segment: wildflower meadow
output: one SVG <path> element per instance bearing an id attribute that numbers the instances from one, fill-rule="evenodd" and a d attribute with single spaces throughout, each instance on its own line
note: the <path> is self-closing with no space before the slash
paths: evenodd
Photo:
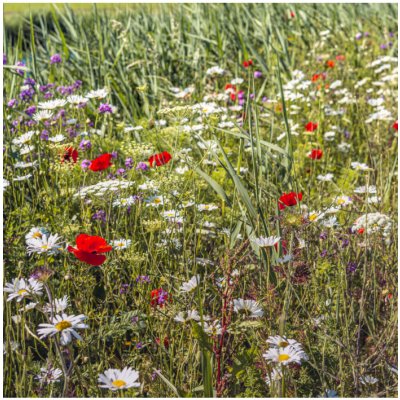
<path id="1" fill-rule="evenodd" d="M 188 4 L 88 5 L 86 10 L 58 4 L 22 13 L 12 24 L 4 13 L 3 72 L 3 397 L 70 397 L 91 398 L 114 397 L 397 397 L 397 329 L 398 57 L 397 4 Z"/>

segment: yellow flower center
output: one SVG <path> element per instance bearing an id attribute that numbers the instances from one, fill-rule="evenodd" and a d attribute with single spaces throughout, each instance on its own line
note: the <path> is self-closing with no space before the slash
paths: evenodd
<path id="1" fill-rule="evenodd" d="M 118 247 L 122 247 L 125 245 L 121 242 L 117 244 Z"/>
<path id="2" fill-rule="evenodd" d="M 43 245 L 42 244 L 41 249 L 46 250 L 50 247 L 47 245 Z"/>
<path id="3" fill-rule="evenodd" d="M 289 360 L 290 356 L 289 358 L 289 355 L 285 354 L 280 354 L 278 357 L 278 362 L 284 362 L 288 360 Z"/>
<path id="4" fill-rule="evenodd" d="M 19 296 L 26 294 L 24 293 L 28 293 L 29 292 L 25 289 L 22 289 L 18 291 L 18 295 L 21 295 Z"/>
<path id="5" fill-rule="evenodd" d="M 118 379 L 114 381 L 113 380 L 112 385 L 118 388 L 120 388 L 126 385 L 126 382 L 122 380 Z"/>
<path id="6" fill-rule="evenodd" d="M 313 221 L 317 218 L 317 214 L 312 214 L 309 216 L 309 220 L 311 221 Z"/>
<path id="7" fill-rule="evenodd" d="M 289 343 L 285 341 L 280 341 L 282 342 L 279 342 L 278 346 L 282 348 L 286 348 L 289 344 Z"/>
<path id="8" fill-rule="evenodd" d="M 158 204 L 162 202 L 161 201 L 159 198 L 155 198 L 157 199 L 154 199 L 154 203 Z"/>
<path id="9" fill-rule="evenodd" d="M 36 232 L 32 234 L 33 238 L 41 238 L 42 237 L 42 233 L 40 232 Z"/>
<path id="10" fill-rule="evenodd" d="M 338 205 L 341 205 L 345 203 L 345 200 L 343 199 L 338 199 L 337 202 Z"/>
<path id="11" fill-rule="evenodd" d="M 72 325 L 69 321 L 63 320 L 55 325 L 55 327 L 58 331 L 62 331 L 68 328 L 72 327 Z"/>

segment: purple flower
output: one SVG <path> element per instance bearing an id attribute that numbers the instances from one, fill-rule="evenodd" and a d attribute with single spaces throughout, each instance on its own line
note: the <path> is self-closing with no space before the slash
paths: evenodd
<path id="1" fill-rule="evenodd" d="M 136 345 L 136 347 L 137 349 L 141 349 L 143 346 L 142 342 L 138 342 Z"/>
<path id="2" fill-rule="evenodd" d="M 50 64 L 58 64 L 62 62 L 62 58 L 61 58 L 60 54 L 57 53 L 53 55 L 50 58 Z"/>
<path id="3" fill-rule="evenodd" d="M 44 95 L 44 99 L 48 100 L 49 99 L 53 97 L 53 94 L 50 92 L 46 92 Z"/>
<path id="4" fill-rule="evenodd" d="M 30 78 L 26 78 L 24 81 L 25 86 L 26 85 L 29 85 L 33 87 L 37 84 L 36 83 L 34 79 Z"/>
<path id="5" fill-rule="evenodd" d="M 242 106 L 243 104 L 244 106 L 245 100 L 245 99 L 239 99 L 238 104 Z"/>
<path id="6" fill-rule="evenodd" d="M 91 149 L 92 146 L 90 140 L 84 139 L 80 142 L 79 147 L 79 149 L 84 150 L 82 151 Z"/>
<path id="7" fill-rule="evenodd" d="M 257 79 L 262 77 L 262 75 L 263 77 L 262 72 L 258 71 L 255 71 L 254 74 L 254 78 L 255 78 Z"/>
<path id="8" fill-rule="evenodd" d="M 89 168 L 90 164 L 91 166 L 91 161 L 86 159 L 84 159 L 81 163 L 81 167 L 82 169 L 86 169 Z"/>
<path id="9" fill-rule="evenodd" d="M 35 106 L 32 106 L 28 107 L 25 111 L 25 112 L 28 116 L 32 117 L 32 115 L 36 112 L 36 108 Z"/>
<path id="10" fill-rule="evenodd" d="M 324 250 L 322 251 L 320 256 L 322 257 L 326 257 L 328 253 L 328 251 L 326 250 Z"/>
<path id="11" fill-rule="evenodd" d="M 99 210 L 93 214 L 92 219 L 100 221 L 104 223 L 106 222 L 106 212 L 103 210 Z"/>
<path id="12" fill-rule="evenodd" d="M 239 91 L 237 96 L 239 100 L 242 99 L 244 99 L 245 95 L 246 94 L 242 91 Z"/>
<path id="13" fill-rule="evenodd" d="M 24 62 L 20 61 L 19 60 L 16 64 L 16 66 L 21 66 L 25 67 L 27 65 Z M 20 69 L 16 69 L 17 74 L 21 76 L 24 76 L 24 71 Z"/>
<path id="14" fill-rule="evenodd" d="M 365 37 L 369 37 L 370 36 L 369 32 L 365 32 L 364 35 Z"/>
<path id="15" fill-rule="evenodd" d="M 137 316 L 133 316 L 130 321 L 134 326 L 139 320 L 139 317 Z"/>
<path id="16" fill-rule="evenodd" d="M 344 248 L 348 247 L 350 243 L 351 242 L 347 239 L 343 239 L 342 242 L 342 246 L 340 247 Z"/>
<path id="17" fill-rule="evenodd" d="M 346 139 L 349 139 L 350 137 L 350 132 L 348 130 L 344 130 L 344 132 L 343 132 Z"/>
<path id="18" fill-rule="evenodd" d="M 111 155 L 113 159 L 115 159 L 119 156 L 118 155 L 117 151 L 113 151 L 112 153 L 111 151 Z"/>
<path id="19" fill-rule="evenodd" d="M 125 169 L 121 168 L 116 171 L 116 175 L 117 175 L 121 176 L 125 174 L 126 170 L 125 172 Z"/>
<path id="20" fill-rule="evenodd" d="M 140 275 L 136 278 L 136 282 L 139 283 L 150 283 L 150 277 L 145 275 Z"/>
<path id="21" fill-rule="evenodd" d="M 326 240 L 328 235 L 327 234 L 326 232 L 322 232 L 320 235 L 320 239 L 322 240 Z"/>
<path id="22" fill-rule="evenodd" d="M 43 130 L 40 135 L 40 139 L 44 140 L 48 140 L 49 138 L 49 132 L 47 130 Z"/>
<path id="23" fill-rule="evenodd" d="M 28 101 L 32 99 L 35 93 L 34 89 L 30 88 L 31 89 L 23 90 L 19 95 L 20 99 L 24 101 Z"/>
<path id="24" fill-rule="evenodd" d="M 360 40 L 363 36 L 363 34 L 359 32 L 355 35 L 355 39 L 357 40 Z"/>
<path id="25" fill-rule="evenodd" d="M 265 95 L 262 99 L 263 104 L 265 101 L 266 103 L 268 99 Z"/>
<path id="26" fill-rule="evenodd" d="M 349 262 L 347 266 L 347 273 L 354 273 L 356 270 L 358 266 L 356 262 Z"/>
<path id="27" fill-rule="evenodd" d="M 139 162 L 136 167 L 136 171 L 137 170 L 147 171 L 149 168 L 149 166 L 144 162 Z"/>
<path id="28" fill-rule="evenodd" d="M 121 294 L 126 294 L 128 292 L 130 285 L 126 283 L 125 284 L 121 284 L 121 286 L 119 292 Z"/>
<path id="29" fill-rule="evenodd" d="M 385 44 L 381 44 L 380 47 L 381 50 L 385 50 L 389 47 Z"/>
<path id="30" fill-rule="evenodd" d="M 11 108 L 15 107 L 18 103 L 17 99 L 11 99 L 7 104 L 8 107 Z"/>
<path id="31" fill-rule="evenodd" d="M 6 54 L 3 53 L 3 65 L 7 64 L 7 58 Z"/>
<path id="32" fill-rule="evenodd" d="M 125 161 L 125 166 L 128 170 L 133 168 L 133 162 L 132 158 L 127 158 Z"/>
<path id="33" fill-rule="evenodd" d="M 108 113 L 112 113 L 112 109 L 110 105 L 105 103 L 101 103 L 98 110 L 99 112 L 99 113 L 103 114 Z"/>
<path id="34" fill-rule="evenodd" d="M 253 93 L 251 93 L 249 97 L 251 98 L 249 99 L 254 99 L 255 98 L 255 94 Z"/>

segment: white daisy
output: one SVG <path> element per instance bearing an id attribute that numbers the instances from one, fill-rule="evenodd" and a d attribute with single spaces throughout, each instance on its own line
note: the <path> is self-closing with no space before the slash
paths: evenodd
<path id="1" fill-rule="evenodd" d="M 47 110 L 42 110 L 37 112 L 33 115 L 33 119 L 38 122 L 41 121 L 49 119 L 53 116 L 53 113 L 51 111 Z"/>
<path id="2" fill-rule="evenodd" d="M 268 247 L 272 247 L 279 242 L 281 238 L 277 236 L 271 236 L 269 237 L 262 237 L 251 239 L 252 243 L 253 242 L 260 247 L 264 247 L 264 248 Z"/>
<path id="3" fill-rule="evenodd" d="M 68 102 L 64 99 L 53 99 L 55 100 L 50 100 L 45 102 L 41 102 L 38 104 L 38 108 L 40 109 L 51 110 L 59 107 L 63 107 Z"/>
<path id="4" fill-rule="evenodd" d="M 68 316 L 64 313 L 61 315 L 57 315 L 52 319 L 51 323 L 45 323 L 39 324 L 39 328 L 37 331 L 40 338 L 51 337 L 59 333 L 61 334 L 60 342 L 62 345 L 66 345 L 70 343 L 73 337 L 79 340 L 82 340 L 82 337 L 77 333 L 75 329 L 85 329 L 89 327 L 82 322 L 86 319 L 86 316 L 82 314 L 77 316 Z"/>
<path id="5" fill-rule="evenodd" d="M 72 95 L 67 97 L 67 101 L 71 104 L 76 105 L 82 104 L 86 104 L 88 101 L 88 99 L 82 96 L 78 95 Z"/>
<path id="6" fill-rule="evenodd" d="M 195 275 L 187 282 L 183 283 L 179 290 L 182 292 L 190 292 L 194 290 L 198 285 L 200 282 L 200 275 Z"/>
<path id="7" fill-rule="evenodd" d="M 31 278 L 27 281 L 23 278 L 14 278 L 12 283 L 6 283 L 6 287 L 4 288 L 4 292 L 10 293 L 8 296 L 7 301 L 10 301 L 14 299 L 19 302 L 26 297 L 33 295 L 38 296 L 42 295 L 43 284 L 35 279 Z"/>
<path id="8" fill-rule="evenodd" d="M 358 170 L 365 171 L 370 170 L 369 166 L 367 164 L 363 163 L 356 162 L 352 162 L 351 165 L 352 168 L 358 171 Z"/>
<path id="9" fill-rule="evenodd" d="M 220 335 L 222 332 L 222 328 L 219 321 L 217 320 L 216 320 L 209 324 L 206 322 L 203 323 L 203 326 L 204 332 L 209 335 L 214 336 Z M 201 327 L 202 325 L 201 323 L 200 323 L 199 324 Z"/>
<path id="10" fill-rule="evenodd" d="M 58 314 L 63 312 L 69 305 L 69 300 L 67 295 L 66 295 L 62 298 L 58 299 L 54 299 L 54 303 L 53 304 L 47 303 L 47 304 L 43 306 L 43 312 L 50 313 L 52 312 Z"/>
<path id="11" fill-rule="evenodd" d="M 48 235 L 49 233 L 45 228 L 41 227 L 34 227 L 25 235 L 25 239 L 27 240 L 29 239 L 42 238 L 43 235 Z"/>
<path id="12" fill-rule="evenodd" d="M 153 207 L 157 207 L 164 204 L 164 200 L 163 196 L 152 196 L 144 200 L 146 204 L 146 207 L 150 207 L 149 206 Z"/>
<path id="13" fill-rule="evenodd" d="M 185 317 L 184 315 L 185 313 L 181 311 L 175 316 L 174 320 L 177 322 L 185 323 L 191 320 L 198 321 L 200 321 L 200 316 L 197 311 L 198 310 L 192 310 L 187 312 L 187 316 Z M 205 320 L 206 320 L 204 317 L 202 318 Z"/>
<path id="14" fill-rule="evenodd" d="M 108 90 L 106 88 L 102 88 L 102 89 L 93 90 L 84 96 L 90 99 L 101 99 L 105 98 L 108 94 Z"/>
<path id="15" fill-rule="evenodd" d="M 61 237 L 58 236 L 58 234 L 50 235 L 45 234 L 41 237 L 29 239 L 26 241 L 27 247 L 27 254 L 37 253 L 41 254 L 42 253 L 56 254 L 61 248 Z"/>
<path id="16" fill-rule="evenodd" d="M 125 249 L 129 247 L 131 243 L 131 240 L 129 239 L 118 239 L 120 240 L 115 240 L 110 242 L 114 249 L 119 251 Z"/>
<path id="17" fill-rule="evenodd" d="M 31 141 L 36 132 L 33 131 L 29 131 L 21 135 L 17 138 L 12 139 L 12 143 L 16 145 L 21 146 Z"/>
<path id="18" fill-rule="evenodd" d="M 300 348 L 289 345 L 283 348 L 272 348 L 268 349 L 266 353 L 263 354 L 263 357 L 267 360 L 271 362 L 277 363 L 279 365 L 287 365 L 291 363 L 301 364 L 301 362 L 303 359 L 307 360 L 307 355 Z"/>
<path id="19" fill-rule="evenodd" d="M 335 198 L 334 201 L 335 204 L 340 207 L 344 207 L 350 204 L 352 204 L 352 199 L 348 196 L 339 196 Z"/>
<path id="20" fill-rule="evenodd" d="M 52 137 L 51 137 L 47 140 L 50 141 L 54 143 L 58 143 L 64 140 L 65 140 L 66 137 L 65 136 L 61 134 L 57 134 L 56 136 Z"/>
<path id="21" fill-rule="evenodd" d="M 290 345 L 290 346 L 302 349 L 302 345 L 300 343 L 293 339 L 289 339 L 284 336 L 276 335 L 274 336 L 269 336 L 266 342 L 271 346 L 269 347 L 278 348 L 285 348 Z"/>
<path id="22" fill-rule="evenodd" d="M 104 373 L 99 375 L 98 382 L 101 383 L 98 387 L 109 389 L 113 391 L 135 387 L 140 387 L 140 383 L 138 381 L 139 377 L 139 373 L 135 370 L 130 367 L 125 367 L 122 371 L 117 369 L 107 369 Z"/>
<path id="23" fill-rule="evenodd" d="M 198 210 L 201 211 L 210 211 L 218 209 L 218 206 L 211 204 L 199 204 L 197 207 Z"/>
<path id="24" fill-rule="evenodd" d="M 42 384 L 50 384 L 55 382 L 59 382 L 62 375 L 62 370 L 58 368 L 41 368 L 39 373 L 35 378 Z"/>
<path id="25" fill-rule="evenodd" d="M 262 317 L 264 313 L 262 309 L 257 302 L 253 300 L 235 299 L 233 300 L 234 306 L 234 311 L 237 313 L 243 312 L 248 316 L 251 318 L 255 318 Z"/>
<path id="26" fill-rule="evenodd" d="M 14 179 L 13 177 L 13 181 L 24 181 L 29 179 L 34 175 L 30 174 L 28 174 L 24 176 L 16 176 Z"/>
<path id="27" fill-rule="evenodd" d="M 365 375 L 361 377 L 360 376 L 359 381 L 364 385 L 370 384 L 372 385 L 378 382 L 378 379 L 370 375 Z"/>
<path id="28" fill-rule="evenodd" d="M 376 186 L 372 185 L 370 186 L 363 186 L 357 187 L 354 191 L 355 193 L 362 194 L 366 193 L 371 194 L 376 194 L 377 192 Z"/>
<path id="29" fill-rule="evenodd" d="M 317 180 L 322 181 L 332 181 L 334 177 L 334 175 L 330 173 L 329 173 L 325 175 L 319 175 L 317 176 Z"/>

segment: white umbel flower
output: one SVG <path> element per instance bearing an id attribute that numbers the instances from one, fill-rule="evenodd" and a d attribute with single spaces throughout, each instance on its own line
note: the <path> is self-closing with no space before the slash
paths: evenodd
<path id="1" fill-rule="evenodd" d="M 243 312 L 248 316 L 251 318 L 257 318 L 262 317 L 264 313 L 262 309 L 257 302 L 253 300 L 235 299 L 233 300 L 234 306 L 234 311 L 237 313 Z"/>
<path id="2" fill-rule="evenodd" d="M 42 294 L 43 284 L 35 279 L 31 278 L 27 281 L 23 278 L 19 279 L 20 278 L 14 278 L 12 283 L 6 283 L 6 287 L 4 288 L 4 292 L 10 293 L 8 296 L 7 301 L 10 301 L 14 299 L 19 302 L 26 297 L 34 295 L 38 296 Z"/>
<path id="3" fill-rule="evenodd" d="M 102 89 L 93 90 L 89 92 L 86 96 L 89 99 L 101 99 L 105 98 L 108 94 L 108 90 L 106 88 L 102 88 Z"/>
<path id="4" fill-rule="evenodd" d="M 98 382 L 100 383 L 99 387 L 107 389 L 114 391 L 136 387 L 140 387 L 140 383 L 138 382 L 139 376 L 139 372 L 135 370 L 130 367 L 126 367 L 122 370 L 114 369 L 107 369 L 104 373 L 99 375 Z"/>
<path id="5" fill-rule="evenodd" d="M 76 331 L 76 329 L 85 329 L 89 327 L 82 322 L 86 319 L 86 316 L 82 314 L 77 316 L 72 315 L 68 316 L 64 313 L 60 315 L 56 315 L 52 320 L 51 323 L 45 323 L 39 324 L 39 328 L 37 331 L 40 338 L 51 337 L 59 333 L 61 337 L 59 342 L 63 345 L 66 345 L 70 343 L 73 337 L 79 340 L 82 340 L 82 338 Z"/>
<path id="6" fill-rule="evenodd" d="M 200 275 L 194 275 L 188 282 L 184 282 L 180 288 L 180 291 L 183 292 L 187 292 L 187 293 L 192 291 L 197 287 L 200 282 Z"/>

